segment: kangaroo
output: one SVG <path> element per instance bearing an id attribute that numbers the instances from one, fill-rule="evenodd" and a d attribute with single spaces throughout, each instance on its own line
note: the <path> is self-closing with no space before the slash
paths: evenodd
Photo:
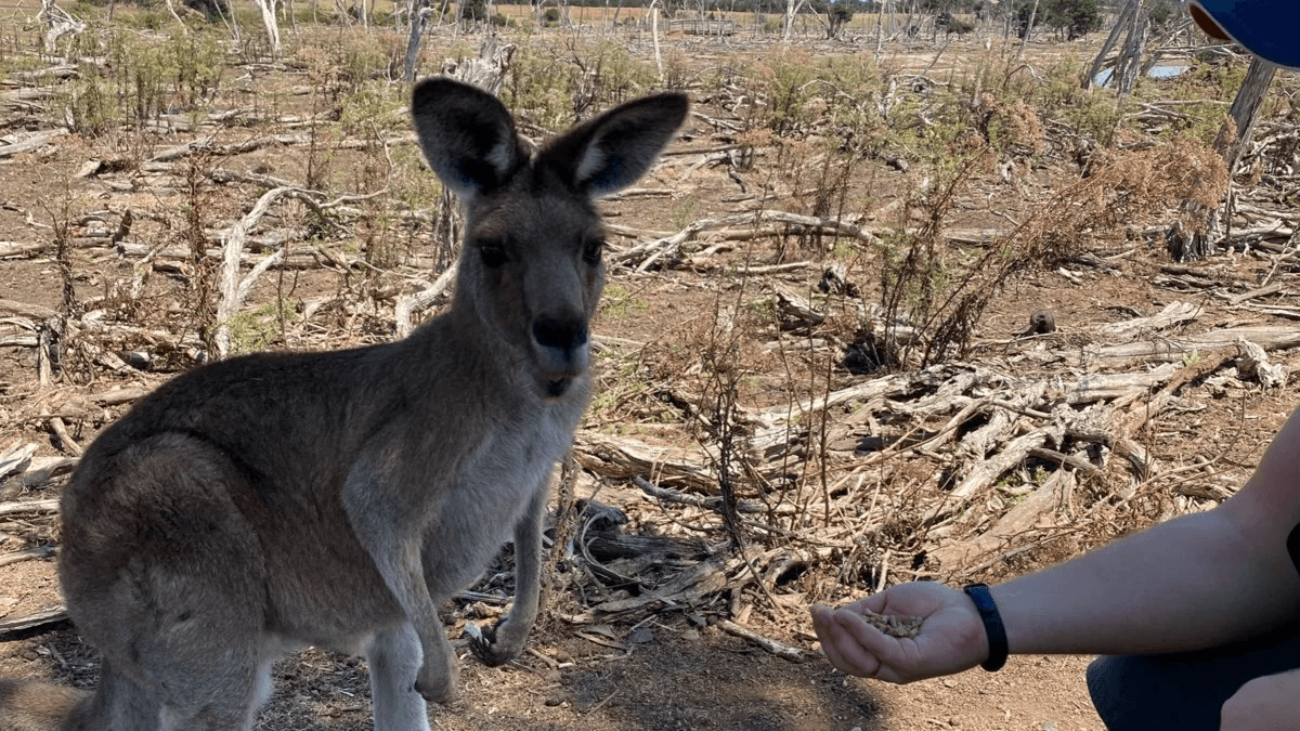
<path id="1" fill-rule="evenodd" d="M 568 447 L 591 394 L 589 324 L 603 286 L 602 227 L 593 199 L 629 186 L 649 169 L 687 116 L 686 96 L 669 92 L 632 101 L 574 128 L 534 153 L 518 138 L 511 115 L 493 95 L 449 79 L 433 77 L 415 86 L 410 109 L 420 145 L 434 173 L 466 203 L 466 230 L 452 305 L 402 341 L 330 353 L 256 354 L 207 365 L 175 378 L 142 401 L 90 445 L 62 498 L 63 539 L 58 572 L 72 621 L 103 656 L 102 677 L 93 695 L 26 681 L 0 684 L 0 731 L 183 731 L 251 729 L 258 708 L 270 696 L 270 664 L 283 650 L 308 644 L 361 654 L 369 661 L 376 731 L 428 731 L 428 702 L 455 698 L 458 668 L 436 609 L 481 572 L 513 530 L 518 586 L 512 611 L 471 645 L 476 656 L 495 666 L 519 655 L 538 610 L 542 522 L 551 472 Z"/>

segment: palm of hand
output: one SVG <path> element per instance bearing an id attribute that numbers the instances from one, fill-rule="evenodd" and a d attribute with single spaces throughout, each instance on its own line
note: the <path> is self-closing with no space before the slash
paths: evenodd
<path id="1" fill-rule="evenodd" d="M 960 591 L 929 582 L 917 582 L 898 586 L 837 610 L 820 607 L 813 608 L 814 625 L 826 655 L 833 665 L 850 674 L 902 683 L 958 672 L 974 666 L 987 656 L 987 643 L 982 624 L 972 602 Z M 919 617 L 924 620 L 920 632 L 913 638 L 892 637 L 880 631 L 864 618 L 863 611 Z"/>

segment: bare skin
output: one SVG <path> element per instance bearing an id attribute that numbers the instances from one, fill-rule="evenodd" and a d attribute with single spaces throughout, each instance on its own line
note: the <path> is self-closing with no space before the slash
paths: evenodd
<path id="1" fill-rule="evenodd" d="M 991 592 L 1006 626 L 1010 653 L 1061 654 L 1142 654 L 1198 650 L 1260 635 L 1300 616 L 1300 578 L 1286 551 L 1286 536 L 1300 521 L 1300 415 L 1297 411 L 1285 424 L 1245 487 L 1216 509 L 1172 520 L 1087 555 L 992 588 Z M 831 664 L 852 675 L 903 683 L 959 672 L 976 666 L 988 657 L 988 641 L 973 602 L 961 591 L 935 583 L 917 582 L 898 586 L 838 609 L 812 607 L 814 627 Z M 1300 673 L 1291 672 L 1252 681 L 1224 706 L 1224 729 L 1282 728 L 1286 726 L 1258 725 L 1260 718 L 1300 719 Z M 925 622 L 915 639 L 886 636 L 862 618 L 862 610 L 922 617 Z"/>
<path id="2" fill-rule="evenodd" d="M 1257 678 L 1247 683 L 1223 705 L 1220 727 L 1222 731 L 1280 731 L 1300 729 L 1300 706 L 1295 702 L 1300 696 L 1300 669 Z"/>

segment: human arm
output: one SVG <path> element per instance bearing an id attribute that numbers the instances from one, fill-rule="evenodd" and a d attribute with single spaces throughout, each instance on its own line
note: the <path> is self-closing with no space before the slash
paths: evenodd
<path id="1" fill-rule="evenodd" d="M 1221 716 L 1220 731 L 1280 731 L 1300 729 L 1300 669 L 1261 677 L 1248 682 L 1223 705 Z"/>
<path id="2" fill-rule="evenodd" d="M 1254 475 L 1238 494 L 1213 510 L 1176 519 L 1055 567 L 992 588 L 992 594 L 1006 627 L 1011 653 L 1130 654 L 1195 650 L 1265 632 L 1300 614 L 1300 579 L 1285 550 L 1286 535 L 1300 520 L 1300 416 L 1293 414 L 1267 451 Z M 814 625 L 830 661 L 847 672 L 903 683 L 973 667 L 988 656 L 988 643 L 973 604 L 959 591 L 933 584 L 905 584 L 837 610 L 813 608 Z M 861 619 L 861 610 L 913 615 L 927 619 L 916 639 L 888 638 Z M 931 617 L 941 619 L 931 635 Z"/>

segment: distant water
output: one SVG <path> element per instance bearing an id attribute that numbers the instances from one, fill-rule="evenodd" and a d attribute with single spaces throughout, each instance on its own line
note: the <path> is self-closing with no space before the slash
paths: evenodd
<path id="1" fill-rule="evenodd" d="M 1188 66 L 1174 65 L 1159 65 L 1151 68 L 1148 73 L 1148 77 L 1156 79 L 1164 79 L 1177 77 L 1188 70 Z M 1113 73 L 1113 69 L 1107 69 L 1095 75 L 1094 82 L 1099 85 L 1104 85 L 1110 80 Z"/>

